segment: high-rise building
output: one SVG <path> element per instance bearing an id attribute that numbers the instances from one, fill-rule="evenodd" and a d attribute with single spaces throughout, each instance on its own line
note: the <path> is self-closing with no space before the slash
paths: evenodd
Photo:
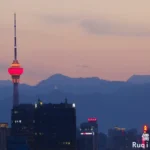
<path id="1" fill-rule="evenodd" d="M 34 105 L 30 104 L 19 104 L 19 105 L 13 108 L 11 114 L 11 136 L 12 136 L 16 139 L 15 137 L 25 137 L 27 140 L 27 144 L 31 147 L 29 148 L 33 149 L 34 141 Z M 11 141 L 15 141 L 16 140 L 11 140 Z M 12 137 L 11 139 L 13 139 Z"/>
<path id="2" fill-rule="evenodd" d="M 11 136 L 12 136 L 9 140 L 9 148 L 12 146 L 18 147 L 15 143 L 22 144 L 22 139 L 21 141 L 17 141 L 18 138 L 26 138 L 27 144 L 30 148 L 32 150 L 43 150 L 43 148 L 46 150 L 75 150 L 76 148 L 76 115 L 75 104 L 68 104 L 67 101 L 65 103 L 57 104 L 44 104 L 39 100 L 35 105 L 29 104 L 20 104 L 12 109 L 12 113 L 11 117 L 12 123 Z M 23 146 L 24 144 L 26 142 L 23 142 Z M 15 142 L 14 144 L 12 143 Z"/>
<path id="3" fill-rule="evenodd" d="M 65 103 L 55 104 L 50 104 L 52 103 L 47 104 L 43 104 L 43 102 L 39 100 L 37 104 L 35 104 L 35 147 L 36 145 L 35 150 L 76 150 L 76 113 L 75 104 L 68 104 L 66 99 Z"/>
<path id="4" fill-rule="evenodd" d="M 106 150 L 107 146 L 107 135 L 101 132 L 99 134 L 99 143 L 98 141 L 99 145 L 99 150 Z"/>
<path id="5" fill-rule="evenodd" d="M 9 69 L 8 67 L 8 71 L 12 78 L 13 86 L 13 107 L 17 106 L 18 104 L 19 106 L 19 94 L 18 87 L 20 76 L 23 72 L 23 69 L 20 65 L 17 59 L 17 46 L 16 31 L 16 14 L 14 14 L 14 59 L 12 64 L 11 65 Z"/>
<path id="6" fill-rule="evenodd" d="M 95 118 L 88 118 L 88 122 L 82 123 L 80 126 L 80 133 L 79 146 L 81 150 L 98 150 L 99 146 L 98 148 L 98 141 L 99 143 L 98 136 L 98 126 L 97 119 Z"/>
<path id="7" fill-rule="evenodd" d="M 8 123 L 0 123 L 0 150 L 6 150 L 7 137 L 10 135 L 10 129 L 8 127 Z"/>
<path id="8" fill-rule="evenodd" d="M 124 145 L 125 149 L 132 150 L 133 150 L 132 143 L 131 145 L 132 142 L 143 143 L 141 142 L 142 138 L 141 136 L 143 135 L 138 136 L 138 132 L 137 129 L 133 129 L 135 128 L 128 130 L 126 131 L 124 137 L 125 135 L 125 142 L 124 140 L 125 145 L 124 143 L 125 147 Z"/>
<path id="9" fill-rule="evenodd" d="M 22 137 L 18 136 L 20 137 L 14 136 L 9 136 L 7 139 L 7 150 L 30 150 L 30 149 L 27 143 L 27 138 L 26 137 Z"/>
<path id="10" fill-rule="evenodd" d="M 76 130 L 76 146 L 77 150 L 81 150 L 80 145 L 80 130 L 79 129 L 81 128 L 77 127 Z"/>
<path id="11" fill-rule="evenodd" d="M 98 150 L 99 148 L 99 142 L 98 137 L 99 139 L 98 127 L 98 123 L 96 118 L 88 118 L 88 122 L 91 126 L 93 130 L 94 134 L 94 135 L 93 139 L 94 138 L 93 143 L 94 145 L 93 144 L 94 150 Z"/>
<path id="12" fill-rule="evenodd" d="M 108 139 L 107 148 L 110 149 L 115 149 L 113 150 L 118 149 L 125 149 L 127 145 L 125 144 L 127 144 L 126 137 L 126 130 L 125 128 L 121 128 L 116 126 L 116 127 L 113 128 L 108 130 Z M 132 147 L 132 142 L 131 145 Z"/>

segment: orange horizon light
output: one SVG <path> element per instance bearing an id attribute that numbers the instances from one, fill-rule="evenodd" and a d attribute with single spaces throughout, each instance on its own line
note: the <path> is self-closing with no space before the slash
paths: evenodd
<path id="1" fill-rule="evenodd" d="M 148 129 L 147 125 L 144 125 L 144 132 L 147 132 Z"/>

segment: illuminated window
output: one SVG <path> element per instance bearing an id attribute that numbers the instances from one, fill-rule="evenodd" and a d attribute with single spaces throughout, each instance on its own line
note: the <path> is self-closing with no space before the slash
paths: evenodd
<path id="1" fill-rule="evenodd" d="M 39 135 L 43 135 L 45 133 L 40 132 Z"/>
<path id="2" fill-rule="evenodd" d="M 14 111 L 14 114 L 17 114 L 18 112 L 19 111 Z"/>
<path id="3" fill-rule="evenodd" d="M 37 108 L 37 104 L 35 104 L 35 108 Z"/>
<path id="4" fill-rule="evenodd" d="M 20 123 L 23 121 L 19 120 L 19 124 Z"/>
<path id="5" fill-rule="evenodd" d="M 73 107 L 75 108 L 75 103 L 73 103 L 72 106 Z"/>

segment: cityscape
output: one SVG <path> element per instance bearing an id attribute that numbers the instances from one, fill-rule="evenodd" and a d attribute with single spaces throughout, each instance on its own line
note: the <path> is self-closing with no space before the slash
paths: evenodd
<path id="1" fill-rule="evenodd" d="M 0 72 L 2 67 L 9 72 L 2 70 L 2 77 L 3 73 L 11 78 L 11 81 L 3 79 L 0 80 L 0 136 L 0 150 L 141 150 L 143 149 L 150 150 L 150 142 L 149 138 L 150 132 L 150 121 L 148 116 L 149 112 L 150 86 L 150 75 L 145 73 L 140 75 L 136 74 L 131 74 L 126 81 L 124 72 L 120 73 L 120 79 L 116 80 L 115 74 L 111 73 L 114 68 L 108 70 L 108 74 L 104 71 L 106 76 L 112 75 L 112 80 L 102 79 L 92 75 L 96 72 L 88 65 L 82 64 L 77 60 L 76 68 L 80 70 L 81 74 L 87 74 L 87 77 L 72 77 L 53 71 L 49 77 L 43 80 L 39 80 L 35 85 L 28 84 L 32 79 L 34 83 L 37 79 L 36 72 L 34 67 L 27 69 L 21 64 L 25 57 L 20 57 L 20 52 L 21 46 L 19 46 L 18 29 L 21 30 L 17 23 L 18 20 L 17 13 L 14 13 L 12 26 L 14 33 L 12 34 L 13 40 L 13 51 L 10 50 L 10 57 L 13 53 L 12 63 L 7 66 L 0 64 Z M 127 36 L 128 32 L 120 30 L 113 30 L 110 25 L 107 27 L 107 21 L 101 24 L 102 31 L 96 28 L 96 26 L 86 20 L 85 22 L 82 22 L 82 26 L 91 32 L 99 34 L 105 33 L 114 34 L 118 36 L 122 35 Z M 47 69 L 45 64 L 49 63 L 50 65 L 55 63 L 61 66 L 64 62 L 67 57 L 65 54 L 64 61 L 59 60 L 53 61 L 49 58 L 47 63 L 45 59 L 38 67 L 42 69 L 39 73 L 43 78 L 42 73 Z M 29 55 L 34 62 L 24 61 L 30 65 L 31 65 L 37 62 L 38 50 Z M 139 37 L 144 35 L 148 36 L 149 32 L 142 31 L 143 33 L 133 28 L 130 32 Z M 59 23 L 60 21 L 64 23 L 68 22 L 68 18 L 53 18 L 51 15 L 52 22 Z M 95 52 L 93 52 L 93 56 L 95 56 L 95 60 L 89 58 L 92 58 L 92 53 L 89 53 L 89 56 L 84 58 L 97 63 Z M 142 65 L 144 64 L 142 58 L 137 66 L 144 70 Z M 70 56 L 68 51 L 68 59 L 75 59 L 81 56 Z M 53 54 L 51 52 L 52 57 L 57 54 L 63 57 L 63 51 Z M 71 64 L 67 64 L 65 69 L 71 72 L 69 66 Z M 62 36 L 56 38 L 54 33 L 53 37 L 57 39 L 61 38 L 62 42 L 64 37 Z M 78 74 L 76 70 L 72 68 L 72 73 Z M 120 57 L 117 53 L 113 57 Z M 145 63 L 149 68 L 148 62 L 146 60 Z M 30 74 L 33 74 L 33 79 L 30 78 Z M 133 54 L 129 53 L 129 60 L 132 55 Z M 67 35 L 70 34 L 69 27 Z M 98 71 L 100 69 L 96 66 L 95 67 Z M 93 73 L 88 73 L 88 69 L 92 72 Z M 132 63 L 130 67 L 132 73 Z M 43 55 L 49 55 L 43 52 Z M 109 59 L 111 62 L 111 58 L 105 57 Z M 115 64 L 113 60 L 112 66 Z M 24 74 L 27 77 L 23 78 Z M 87 56 L 89 51 L 86 52 Z M 38 43 L 36 43 L 38 48 Z"/>

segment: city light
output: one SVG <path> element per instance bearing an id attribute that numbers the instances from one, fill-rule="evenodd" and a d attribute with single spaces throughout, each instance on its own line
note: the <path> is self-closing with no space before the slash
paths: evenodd
<path id="1" fill-rule="evenodd" d="M 75 103 L 74 104 L 73 102 L 72 107 L 75 108 Z"/>
<path id="2" fill-rule="evenodd" d="M 35 104 L 35 108 L 37 108 L 37 104 Z"/>
<path id="3" fill-rule="evenodd" d="M 144 132 L 147 132 L 148 128 L 145 124 L 144 127 Z"/>
<path id="4" fill-rule="evenodd" d="M 94 133 L 83 132 L 85 133 L 81 133 L 81 135 L 92 135 Z"/>
<path id="5" fill-rule="evenodd" d="M 8 123 L 0 123 L 0 128 L 8 128 Z"/>
<path id="6" fill-rule="evenodd" d="M 98 120 L 95 118 L 88 118 L 88 122 L 96 122 Z"/>

